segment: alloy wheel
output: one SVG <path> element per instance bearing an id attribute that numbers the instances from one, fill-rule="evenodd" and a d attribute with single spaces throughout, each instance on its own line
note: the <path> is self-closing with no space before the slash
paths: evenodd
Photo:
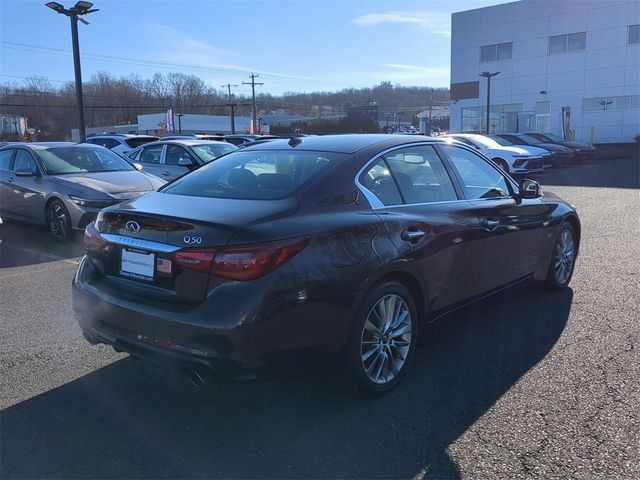
<path id="1" fill-rule="evenodd" d="M 57 239 L 65 239 L 68 235 L 68 220 L 67 215 L 62 205 L 55 201 L 49 208 L 49 220 L 50 230 L 53 236 Z"/>
<path id="2" fill-rule="evenodd" d="M 556 245 L 554 260 L 554 270 L 557 281 L 561 284 L 565 284 L 571 276 L 573 270 L 575 259 L 575 244 L 573 234 L 569 229 L 565 229 L 561 233 Z"/>
<path id="3" fill-rule="evenodd" d="M 412 321 L 409 307 L 403 298 L 395 294 L 388 294 L 381 298 L 370 311 L 365 322 L 361 337 L 361 360 L 366 376 L 373 382 L 377 384 L 385 384 L 395 379 L 402 369 L 406 361 L 411 346 L 412 334 Z"/>

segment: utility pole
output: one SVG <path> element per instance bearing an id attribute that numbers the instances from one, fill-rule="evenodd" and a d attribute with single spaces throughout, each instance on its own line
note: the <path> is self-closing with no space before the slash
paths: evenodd
<path id="1" fill-rule="evenodd" d="M 228 90 L 228 104 L 230 108 L 230 119 L 231 133 L 235 135 L 235 115 L 234 110 L 235 104 L 233 101 L 233 97 L 231 91 L 232 86 L 237 89 L 238 85 L 233 85 L 229 83 L 221 86 L 224 88 L 226 87 Z"/>
<path id="2" fill-rule="evenodd" d="M 432 125 L 432 121 L 433 101 L 433 95 L 434 91 L 431 87 L 430 93 L 429 114 L 428 127 L 429 131 L 424 133 L 426 133 L 430 136 L 433 130 Z"/>
<path id="3" fill-rule="evenodd" d="M 264 83 L 256 82 L 255 79 L 260 76 L 252 73 L 250 75 L 251 82 L 242 82 L 243 85 L 251 85 L 252 91 L 252 102 L 253 106 L 252 119 L 252 129 L 254 134 L 259 130 L 257 124 L 256 126 L 257 120 L 257 107 L 255 93 L 255 85 L 264 85 Z"/>

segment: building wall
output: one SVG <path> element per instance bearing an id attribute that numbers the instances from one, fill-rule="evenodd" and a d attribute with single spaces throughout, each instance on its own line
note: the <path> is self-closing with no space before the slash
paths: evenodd
<path id="1" fill-rule="evenodd" d="M 557 134 L 562 134 L 562 107 L 570 107 L 570 129 L 577 140 L 605 143 L 631 142 L 640 131 L 640 44 L 628 44 L 629 26 L 640 24 L 640 0 L 523 0 L 510 3 L 452 14 L 451 67 L 451 84 L 479 81 L 478 98 L 453 99 L 451 103 L 451 130 L 458 131 L 479 123 L 473 117 L 479 113 L 480 128 L 484 128 L 484 106 L 486 102 L 487 81 L 477 75 L 482 71 L 501 72 L 491 81 L 491 130 L 539 130 L 541 126 Z M 582 50 L 549 54 L 549 36 L 586 32 L 586 48 Z M 480 62 L 480 46 L 513 42 L 511 59 Z"/>

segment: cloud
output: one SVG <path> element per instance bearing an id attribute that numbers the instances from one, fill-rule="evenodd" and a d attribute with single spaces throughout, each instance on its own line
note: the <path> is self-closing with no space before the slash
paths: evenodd
<path id="1" fill-rule="evenodd" d="M 437 12 L 395 11 L 383 13 L 371 13 L 362 15 L 352 20 L 352 23 L 360 27 L 366 27 L 392 23 L 399 24 L 409 24 L 417 26 L 426 30 L 430 33 L 450 37 L 451 25 L 449 14 Z"/>
<path id="2" fill-rule="evenodd" d="M 377 64 L 385 70 L 374 74 L 376 78 L 388 79 L 394 82 L 420 81 L 427 82 L 436 86 L 445 86 L 449 84 L 450 69 L 447 67 L 425 67 L 417 65 L 412 65 L 389 63 Z"/>

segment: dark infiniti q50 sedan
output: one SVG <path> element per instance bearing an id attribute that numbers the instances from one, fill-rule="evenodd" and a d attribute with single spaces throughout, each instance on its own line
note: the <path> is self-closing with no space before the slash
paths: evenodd
<path id="1" fill-rule="evenodd" d="M 183 368 L 196 380 L 213 371 L 233 375 L 262 371 L 302 359 L 341 359 L 355 381 L 368 391 L 383 392 L 393 388 L 406 372 L 415 349 L 418 329 L 449 310 L 531 277 L 554 289 L 565 288 L 571 279 L 580 239 L 580 222 L 573 207 L 551 194 L 542 194 L 537 183 L 525 179 L 518 184 L 493 163 L 468 147 L 419 136 L 347 135 L 277 140 L 231 153 L 149 194 L 102 211 L 85 232 L 86 253 L 73 280 L 73 304 L 78 320 L 88 342 L 112 344 L 116 350 Z"/>

